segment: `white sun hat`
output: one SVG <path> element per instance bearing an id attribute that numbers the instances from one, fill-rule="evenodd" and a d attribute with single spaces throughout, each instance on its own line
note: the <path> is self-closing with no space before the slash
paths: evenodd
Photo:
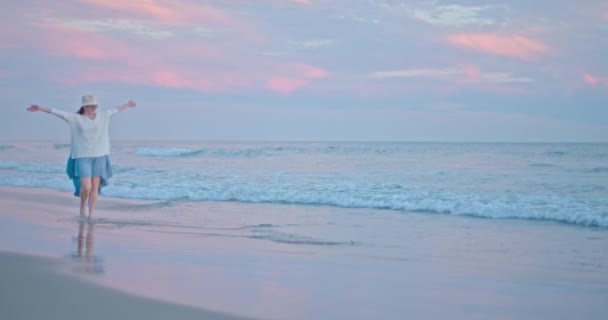
<path id="1" fill-rule="evenodd" d="M 93 105 L 97 105 L 97 100 L 96 102 L 95 96 L 91 95 L 84 95 L 82 98 L 82 106 Z"/>

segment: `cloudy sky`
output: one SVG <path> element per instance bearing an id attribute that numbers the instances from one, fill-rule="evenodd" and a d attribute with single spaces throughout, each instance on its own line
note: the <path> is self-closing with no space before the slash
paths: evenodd
<path id="1" fill-rule="evenodd" d="M 505 1 L 299 0 L 100 0 L 3 0 L 0 22 L 0 139 L 67 139 L 69 132 L 65 124 L 49 115 L 28 113 L 23 110 L 31 103 L 76 111 L 83 93 L 97 94 L 102 108 L 115 106 L 133 98 L 139 106 L 113 118 L 112 139 L 263 140 L 527 141 L 608 141 L 608 2 L 596 0 Z"/>

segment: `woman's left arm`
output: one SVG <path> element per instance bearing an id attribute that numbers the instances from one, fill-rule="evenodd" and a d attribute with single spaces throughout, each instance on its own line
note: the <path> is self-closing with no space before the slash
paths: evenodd
<path id="1" fill-rule="evenodd" d="M 136 105 L 137 104 L 133 101 L 131 100 L 126 103 L 116 108 L 117 109 L 117 113 L 120 112 L 121 112 L 129 108 L 134 108 Z"/>

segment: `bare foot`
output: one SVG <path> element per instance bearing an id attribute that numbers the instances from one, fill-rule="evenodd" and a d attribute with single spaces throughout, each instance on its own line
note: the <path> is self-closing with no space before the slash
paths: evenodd
<path id="1" fill-rule="evenodd" d="M 80 217 L 81 219 L 85 219 L 86 217 L 86 209 L 81 207 L 80 210 Z"/>

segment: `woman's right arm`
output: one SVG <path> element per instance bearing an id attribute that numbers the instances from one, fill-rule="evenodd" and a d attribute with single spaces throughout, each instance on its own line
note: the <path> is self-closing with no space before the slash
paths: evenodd
<path id="1" fill-rule="evenodd" d="M 51 108 L 35 105 L 31 105 L 30 107 L 25 110 L 32 112 L 42 111 L 47 113 L 51 113 Z"/>
<path id="2" fill-rule="evenodd" d="M 55 115 L 63 119 L 68 122 L 73 118 L 73 114 L 64 111 L 37 105 L 31 105 L 30 107 L 26 109 L 27 111 L 34 112 L 40 111 Z"/>

